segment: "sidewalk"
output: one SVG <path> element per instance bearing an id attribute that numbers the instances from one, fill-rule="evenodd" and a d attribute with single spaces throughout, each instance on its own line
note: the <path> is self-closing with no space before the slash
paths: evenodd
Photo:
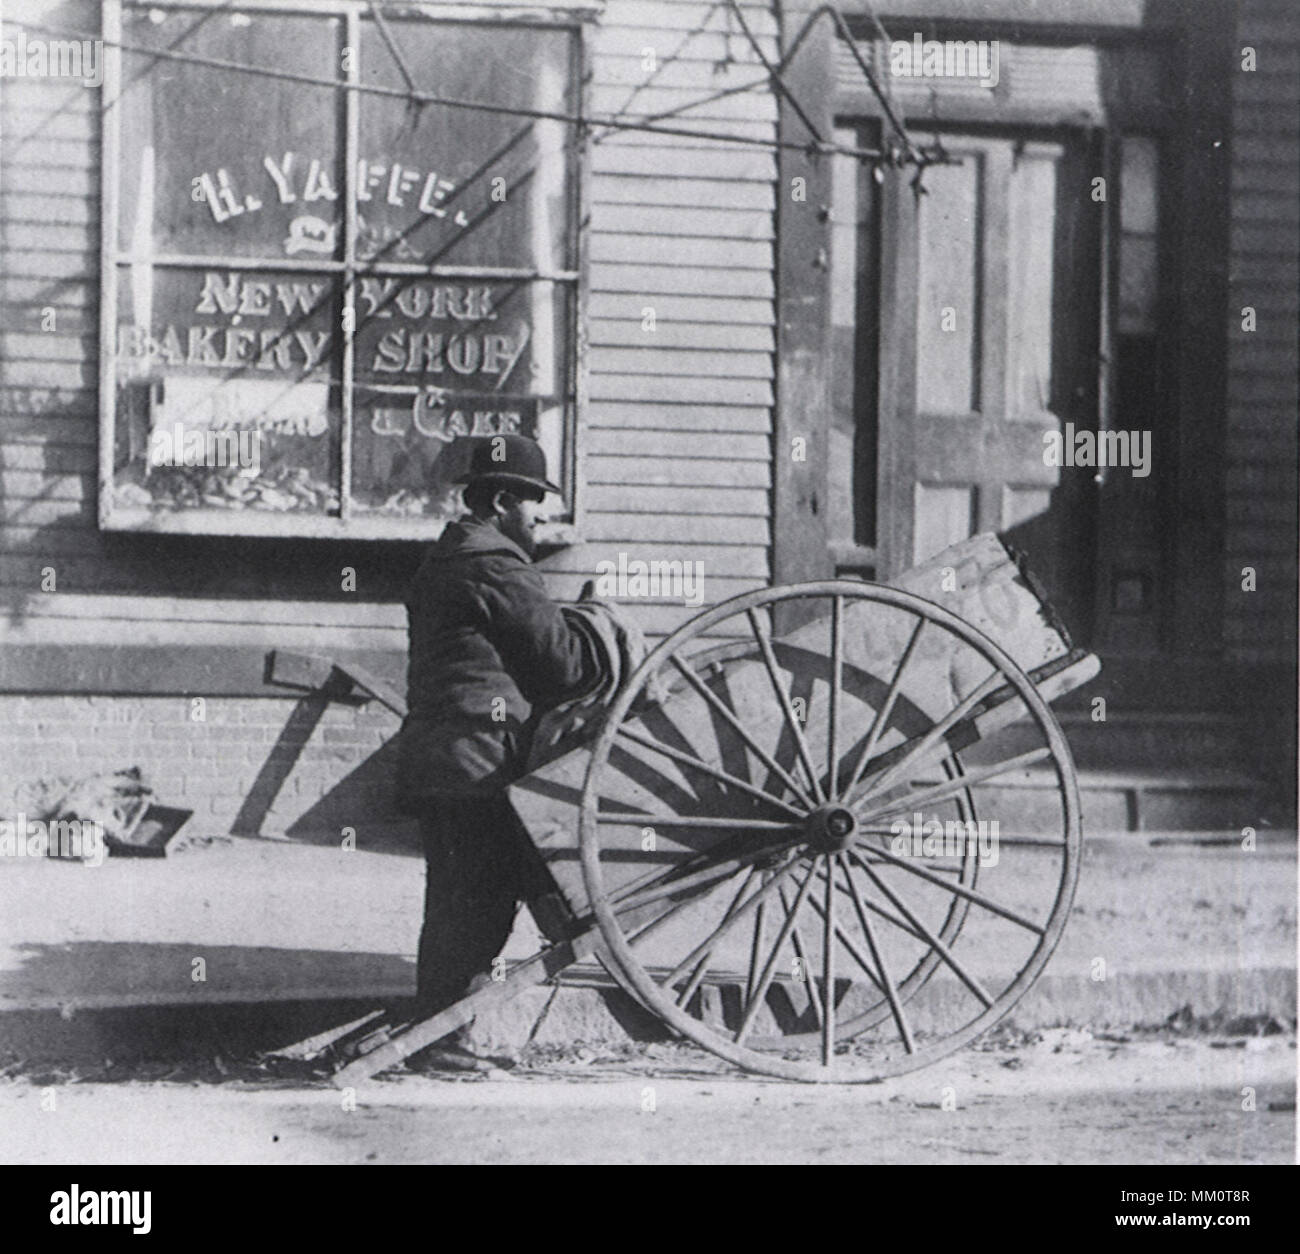
<path id="1" fill-rule="evenodd" d="M 44 860 L 0 866 L 5 909 L 0 919 L 0 1042 L 19 1054 L 31 1023 L 55 1018 L 69 1034 L 90 1026 L 88 1011 L 242 1003 L 368 1002 L 411 995 L 414 988 L 414 952 L 422 912 L 423 864 L 420 858 L 298 845 L 288 841 L 233 839 L 163 860 L 110 859 L 97 869 Z M 1236 846 L 1149 845 L 1144 834 L 1089 842 L 1072 915 L 1056 955 L 1013 1016 L 1020 1027 L 1156 1022 L 1190 1004 L 1193 1014 L 1270 1014 L 1285 1023 L 1296 1017 L 1296 859 L 1294 841 L 1273 837 L 1248 854 Z M 589 979 L 570 989 L 538 988 L 475 1027 L 485 1041 L 610 1041 L 625 1034 Z M 537 934 L 523 911 L 507 954 L 518 958 L 534 951 Z M 1105 978 L 1097 979 L 1096 959 L 1105 960 Z M 46 1021 L 39 1038 L 53 1039 Z"/>

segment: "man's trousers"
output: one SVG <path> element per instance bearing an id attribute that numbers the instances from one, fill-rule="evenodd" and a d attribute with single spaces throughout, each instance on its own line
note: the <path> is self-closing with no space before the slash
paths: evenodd
<path id="1" fill-rule="evenodd" d="M 433 1014 L 463 997 L 475 975 L 488 971 L 510 935 L 518 904 L 552 890 L 550 879 L 503 793 L 485 796 L 436 796 L 420 823 L 426 863 L 425 915 L 418 950 L 417 1011 L 423 1015 Z"/>

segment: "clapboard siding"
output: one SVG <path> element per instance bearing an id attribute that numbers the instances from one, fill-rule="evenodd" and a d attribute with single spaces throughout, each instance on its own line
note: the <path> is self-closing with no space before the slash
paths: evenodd
<path id="1" fill-rule="evenodd" d="M 630 401 L 612 400 L 592 404 L 589 411 L 591 424 L 626 430 L 670 430 L 676 432 L 697 432 L 701 434 L 740 432 L 760 433 L 770 437 L 770 414 L 766 407 L 737 405 L 725 408 L 635 399 Z"/>
<path id="2" fill-rule="evenodd" d="M 638 293 L 647 296 L 658 295 L 681 296 L 713 294 L 726 297 L 760 298 L 771 301 L 774 295 L 774 278 L 769 270 L 722 269 L 710 267 L 687 267 L 644 264 L 593 263 L 590 272 L 590 284 L 594 292 Z"/>
<path id="3" fill-rule="evenodd" d="M 701 231 L 708 223 L 679 224 L 679 232 L 671 234 L 630 235 L 593 229 L 590 246 L 593 263 L 635 264 L 647 259 L 660 266 L 699 268 L 707 264 L 716 268 L 745 270 L 762 273 L 771 266 L 771 245 L 766 242 L 728 239 L 720 236 L 685 235 L 688 226 Z"/>
<path id="4" fill-rule="evenodd" d="M 698 297 L 660 295 L 651 307 L 658 321 L 666 320 L 683 324 L 710 325 L 739 332 L 756 326 L 772 333 L 772 306 L 768 299 L 721 299 L 715 295 Z M 636 293 L 607 291 L 593 293 L 589 300 L 589 317 L 593 323 L 644 320 L 648 306 Z"/>
<path id="5" fill-rule="evenodd" d="M 24 191 L 51 195 L 84 197 L 97 203 L 99 192 L 97 167 L 67 168 L 45 168 L 38 162 L 26 162 L 17 159 L 5 162 L 3 187 L 7 193 Z"/>
<path id="6" fill-rule="evenodd" d="M 545 559 L 545 568 L 550 572 L 591 577 L 601 573 L 600 564 L 605 562 L 619 563 L 620 559 L 662 560 L 658 551 L 648 552 L 644 547 L 645 541 L 634 543 L 612 541 L 571 547 Z M 743 546 L 712 543 L 691 543 L 683 541 L 674 546 L 673 558 L 680 561 L 703 562 L 706 569 L 727 577 L 752 579 L 765 577 L 768 569 L 765 556 Z"/>
<path id="7" fill-rule="evenodd" d="M 98 341 L 96 337 L 70 335 L 71 327 L 50 333 L 0 330 L 0 359 L 48 361 L 84 361 L 98 352 Z M 22 312 L 24 316 L 12 319 L 11 326 L 38 325 L 42 317 L 41 309 L 33 308 Z M 56 312 L 55 326 L 59 322 Z"/>
<path id="8" fill-rule="evenodd" d="M 603 204 L 600 213 L 601 230 L 608 234 L 638 236 L 647 234 L 659 236 L 685 235 L 686 231 L 708 229 L 707 239 L 771 241 L 774 237 L 774 226 L 771 212 L 766 210 L 743 210 L 708 207 L 693 207 L 690 215 L 666 214 L 657 206 Z"/>
<path id="9" fill-rule="evenodd" d="M 302 626 L 263 622 L 249 623 L 227 621 L 224 616 L 227 602 L 213 603 L 211 619 L 193 622 L 175 619 L 156 597 L 136 598 L 149 614 L 135 618 L 117 618 L 96 613 L 97 597 L 84 597 L 78 602 L 79 614 L 74 617 L 56 617 L 34 611 L 11 624 L 5 635 L 5 643 L 78 646 L 122 645 L 135 647 L 180 648 L 221 648 L 240 647 L 259 650 L 285 649 L 315 652 L 403 652 L 406 647 L 406 630 L 357 626 Z M 141 684 L 147 687 L 148 679 L 141 677 Z"/>
<path id="10" fill-rule="evenodd" d="M 662 180 L 651 177 L 619 177 L 607 174 L 596 182 L 592 190 L 594 202 L 603 205 L 626 204 L 649 206 L 679 205 L 705 212 L 730 208 L 739 209 L 753 209 L 770 213 L 774 207 L 774 188 L 770 182 L 742 183 L 707 178 Z"/>
<path id="11" fill-rule="evenodd" d="M 600 562 L 627 555 L 704 563 L 708 603 L 766 583 L 770 570 L 770 439 L 773 405 L 775 177 L 773 153 L 777 108 L 765 71 L 728 7 L 699 0 L 609 0 L 591 36 L 589 110 L 630 119 L 680 109 L 666 124 L 694 132 L 680 137 L 594 127 L 587 186 L 589 276 L 582 544 L 547 561 L 545 569 L 556 593 L 572 593 Z M 283 560 L 247 562 L 240 542 L 103 534 L 97 527 L 100 158 L 98 93 L 49 82 L 7 80 L 0 84 L 0 621 L 0 639 L 76 644 L 236 645 L 382 649 L 404 648 L 400 568 L 384 545 L 338 546 L 325 542 L 285 542 Z M 33 0 L 32 18 L 93 31 L 100 17 L 94 0 Z M 776 57 L 776 18 L 769 4 L 745 3 L 745 15 L 768 57 Z M 644 606 L 643 623 L 652 636 L 668 631 L 695 610 L 665 601 Z M 339 568 L 344 560 L 358 568 L 358 594 L 339 592 Z M 57 592 L 40 590 L 51 566 L 57 574 Z M 744 94 L 706 98 L 740 85 Z"/>
<path id="12" fill-rule="evenodd" d="M 701 524 L 696 520 L 660 513 L 635 512 L 611 507 L 603 511 L 598 525 L 601 543 L 617 542 L 635 544 L 663 544 L 655 555 L 666 560 L 675 554 L 675 547 L 686 539 L 698 537 L 702 534 Z M 715 515 L 709 519 L 706 533 L 713 544 L 741 546 L 755 552 L 762 552 L 767 544 L 769 526 L 768 519 L 760 515 L 744 516 Z M 598 530 L 593 526 L 588 534 Z"/>
<path id="13" fill-rule="evenodd" d="M 88 281 L 64 283 L 51 290 L 50 284 L 43 278 L 36 279 L 15 276 L 6 272 L 0 276 L 0 310 L 9 311 L 27 306 L 34 307 L 41 303 L 52 304 L 61 309 L 79 309 L 88 321 L 98 318 L 97 290 Z"/>
<path id="14" fill-rule="evenodd" d="M 1234 124 L 1230 269 L 1231 289 L 1226 446 L 1225 645 L 1231 656 L 1247 662 L 1294 662 L 1296 618 L 1297 409 L 1296 310 L 1300 276 L 1296 229 L 1300 216 L 1300 26 L 1294 5 L 1285 0 L 1242 0 L 1238 24 L 1238 44 L 1256 49 L 1257 70 L 1234 74 Z M 1240 309 L 1253 307 L 1258 325 L 1254 333 L 1241 331 Z M 1241 590 L 1245 568 L 1255 570 L 1256 592 Z"/>
<path id="15" fill-rule="evenodd" d="M 760 152 L 769 131 L 769 122 L 753 120 L 749 117 L 716 119 L 691 113 L 677 115 L 663 122 L 663 126 L 672 128 L 671 141 L 675 149 L 714 152 L 747 147 Z M 615 136 L 622 145 L 632 147 L 639 146 L 660 147 L 666 136 L 626 124 L 614 126 L 612 122 L 606 133 Z M 602 137 L 596 141 L 597 145 L 608 143 L 609 139 Z"/>
<path id="16" fill-rule="evenodd" d="M 699 30 L 733 32 L 740 30 L 729 10 L 729 5 L 706 3 L 694 0 L 616 0 L 608 5 L 606 12 L 615 15 L 626 24 L 653 27 L 661 31 L 677 30 L 685 34 Z M 739 6 L 750 29 L 756 34 L 771 35 L 777 30 L 772 12 L 768 4 L 745 0 Z"/>
<path id="17" fill-rule="evenodd" d="M 589 386 L 592 400 L 635 400 L 664 404 L 681 403 L 721 405 L 771 406 L 773 402 L 772 385 L 765 380 L 700 378 L 680 376 L 658 376 L 593 374 Z"/>
<path id="18" fill-rule="evenodd" d="M 603 320 L 591 331 L 591 344 L 596 345 L 639 347 L 668 346 L 684 350 L 720 348 L 771 353 L 773 349 L 773 331 L 769 326 L 719 325 L 701 322 L 671 321 L 656 312 L 655 321 L 649 327 L 644 320 Z"/>
<path id="19" fill-rule="evenodd" d="M 765 490 L 699 485 L 650 486 L 642 484 L 620 485 L 590 484 L 587 489 L 590 508 L 594 511 L 617 509 L 626 514 L 646 513 L 676 515 L 684 525 L 692 525 L 690 521 L 717 516 L 766 518 L 769 508 L 768 495 Z"/>
<path id="20" fill-rule="evenodd" d="M 648 77 L 643 56 L 622 56 L 604 52 L 592 66 L 592 81 L 598 85 L 631 89 L 642 87 Z M 657 87 L 670 89 L 695 86 L 698 82 L 699 68 L 691 60 L 683 59 L 663 64 L 653 80 Z M 768 74 L 755 60 L 751 65 L 731 65 L 728 71 L 729 86 L 753 85 L 756 91 L 766 88 Z"/>
<path id="21" fill-rule="evenodd" d="M 599 459 L 606 457 L 671 460 L 677 462 L 697 463 L 702 467 L 708 467 L 711 459 L 742 463 L 758 463 L 763 469 L 765 486 L 770 480 L 770 440 L 766 433 L 707 433 L 693 432 L 686 435 L 671 429 L 661 429 L 590 426 L 586 446 L 594 466 L 599 467 Z M 675 468 L 660 473 L 679 473 Z"/>
<path id="22" fill-rule="evenodd" d="M 620 5 L 612 2 L 607 6 L 605 18 L 593 42 L 593 49 L 597 57 L 604 55 L 643 58 L 648 65 L 647 50 L 652 50 L 657 64 L 674 59 L 681 64 L 697 64 L 705 75 L 711 74 L 713 67 L 731 59 L 748 68 L 759 63 L 744 37 L 713 32 L 698 33 L 686 42 L 677 33 L 649 27 L 615 25 Z M 779 58 L 775 38 L 760 35 L 758 41 L 769 61 Z M 647 69 L 647 79 L 654 72 Z"/>
<path id="23" fill-rule="evenodd" d="M 593 485 L 680 486 L 748 487 L 766 489 L 770 487 L 770 467 L 766 461 L 727 460 L 685 456 L 675 458 L 659 454 L 643 455 L 591 455 L 588 460 L 588 482 Z M 664 445 L 674 443 L 673 436 L 660 436 Z M 677 437 L 676 444 L 685 445 L 687 441 Z"/>
<path id="24" fill-rule="evenodd" d="M 4 642 L 76 645 L 217 646 L 398 649 L 405 638 L 399 606 L 340 594 L 339 561 L 319 558 L 305 580 L 300 560 L 248 570 L 247 553 L 236 555 L 229 543 L 104 535 L 96 527 L 100 192 L 99 93 L 56 82 L 0 80 L 0 637 Z M 57 24 L 94 30 L 99 20 L 99 4 L 27 4 L 23 15 L 39 21 L 45 8 Z M 358 558 L 361 583 L 379 586 L 363 548 Z M 338 597 L 318 610 L 315 598 Z"/>
<path id="25" fill-rule="evenodd" d="M 593 348 L 588 357 L 593 374 L 620 374 L 668 377 L 687 377 L 700 376 L 719 379 L 756 379 L 769 380 L 771 376 L 771 358 L 769 353 L 750 353 L 733 350 L 706 351 L 698 349 L 654 349 L 635 347 L 621 348 Z"/>
<path id="26" fill-rule="evenodd" d="M 628 174 L 660 179 L 691 179 L 716 178 L 754 182 L 770 185 L 774 176 L 773 162 L 768 154 L 748 147 L 729 149 L 717 145 L 696 147 L 684 143 L 671 145 L 665 137 L 660 144 L 648 145 L 621 143 L 614 139 L 592 147 L 591 167 L 597 177 L 613 174 Z"/>
<path id="27" fill-rule="evenodd" d="M 29 193 L 14 193 L 7 197 L 7 218 L 11 223 L 46 223 L 75 225 L 84 227 L 97 226 L 99 218 L 99 205 L 79 196 Z"/>
<path id="28" fill-rule="evenodd" d="M 82 418 L 64 415 L 42 416 L 38 423 L 25 417 L 7 413 L 0 405 L 0 427 L 3 431 L 3 445 L 7 450 L 32 445 L 43 448 L 61 446 L 84 446 L 97 450 L 98 440 L 96 426 Z"/>
<path id="29" fill-rule="evenodd" d="M 91 530 L 96 518 L 95 505 L 89 502 L 17 499 L 13 500 L 0 500 L 0 526 L 12 523 L 30 527 L 64 528 L 78 532 L 87 546 L 102 550 L 101 545 L 85 533 Z M 5 593 L 7 606 L 21 605 L 24 613 L 35 613 L 43 597 L 33 597 L 37 590 L 29 587 L 11 589 L 0 587 L 0 592 Z"/>

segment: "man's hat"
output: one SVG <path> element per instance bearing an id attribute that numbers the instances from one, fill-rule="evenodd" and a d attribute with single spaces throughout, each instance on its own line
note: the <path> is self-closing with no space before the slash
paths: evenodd
<path id="1" fill-rule="evenodd" d="M 506 434 L 480 438 L 471 453 L 469 470 L 456 481 L 465 484 L 481 480 L 487 480 L 523 484 L 543 491 L 562 495 L 561 489 L 548 480 L 545 452 L 537 442 L 523 435 Z"/>

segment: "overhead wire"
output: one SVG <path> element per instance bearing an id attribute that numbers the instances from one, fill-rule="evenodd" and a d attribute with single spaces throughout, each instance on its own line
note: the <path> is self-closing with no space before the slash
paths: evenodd
<path id="1" fill-rule="evenodd" d="M 713 0 L 698 26 L 688 32 L 669 56 L 661 61 L 657 61 L 654 68 L 649 73 L 646 79 L 636 84 L 627 98 L 613 116 L 619 118 L 627 117 L 630 106 L 641 92 L 649 88 L 666 68 L 680 60 L 686 49 L 698 35 L 704 33 L 705 27 L 715 11 L 723 4 L 724 0 Z M 594 136 L 596 142 L 602 137 Z"/>
<path id="2" fill-rule="evenodd" d="M 758 137 L 686 127 L 665 127 L 627 118 L 508 106 L 380 85 L 325 78 L 292 71 L 251 65 L 220 58 L 151 47 L 120 40 L 102 40 L 99 36 L 79 30 L 22 20 L 12 23 L 28 31 L 65 38 L 96 41 L 126 53 L 246 74 L 271 80 L 387 98 L 419 105 L 433 105 L 501 116 L 557 121 L 583 129 L 598 126 L 618 130 L 709 140 L 723 144 L 776 150 L 809 151 L 809 143 Z M 872 162 L 891 161 L 891 153 L 876 149 L 832 143 L 820 139 L 812 141 L 816 152 L 834 155 L 841 155 Z M 775 71 L 764 56 L 765 67 Z"/>
<path id="3" fill-rule="evenodd" d="M 748 42 L 765 69 L 774 88 L 789 104 L 819 147 L 825 143 L 819 129 L 810 118 L 794 94 L 786 84 L 779 70 L 771 64 L 745 18 L 738 0 L 726 0 Z"/>

